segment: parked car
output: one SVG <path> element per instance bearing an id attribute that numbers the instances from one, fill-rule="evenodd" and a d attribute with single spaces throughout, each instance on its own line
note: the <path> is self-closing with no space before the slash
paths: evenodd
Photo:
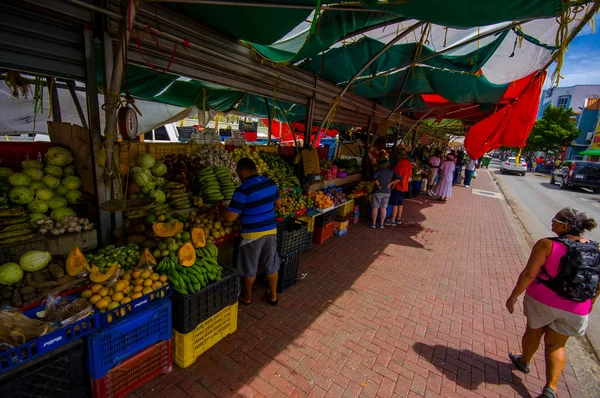
<path id="1" fill-rule="evenodd" d="M 592 189 L 596 193 L 600 193 L 600 163 L 587 161 L 566 161 L 561 164 L 561 167 L 553 171 L 550 182 L 552 184 L 559 183 L 561 189 L 571 188 L 575 187 Z"/>
<path id="2" fill-rule="evenodd" d="M 526 174 L 527 169 L 527 165 L 525 159 L 523 158 L 520 159 L 520 164 L 516 164 L 516 157 L 509 157 L 507 160 L 502 162 L 500 168 L 502 174 L 513 173 L 517 173 L 523 176 Z"/>

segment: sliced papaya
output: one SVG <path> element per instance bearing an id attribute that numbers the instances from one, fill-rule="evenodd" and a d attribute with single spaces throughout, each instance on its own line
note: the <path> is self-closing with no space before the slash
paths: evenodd
<path id="1" fill-rule="evenodd" d="M 75 247 L 69 254 L 66 263 L 66 268 L 67 274 L 71 276 L 75 276 L 79 274 L 85 270 L 90 271 L 90 267 L 84 255 L 76 245 Z"/>
<path id="2" fill-rule="evenodd" d="M 197 248 L 202 248 L 206 246 L 206 239 L 205 234 L 203 229 L 199 228 L 192 228 L 191 233 L 191 238 L 194 248 L 199 249 Z"/>
<path id="3" fill-rule="evenodd" d="M 158 237 L 173 237 L 179 233 L 183 230 L 184 224 L 178 221 L 174 222 L 155 223 L 151 226 L 154 232 Z"/>
<path id="4" fill-rule="evenodd" d="M 96 283 L 103 283 L 111 279 L 115 274 L 117 270 L 117 265 L 113 264 L 109 270 L 105 273 L 104 274 L 100 272 L 99 268 L 94 265 L 92 266 L 91 271 L 89 277 L 90 281 Z"/>
<path id="5" fill-rule="evenodd" d="M 147 248 L 141 253 L 141 254 L 138 261 L 137 267 L 140 267 L 149 263 L 153 265 L 157 265 L 157 261 Z"/>
<path id="6" fill-rule="evenodd" d="M 189 267 L 193 266 L 196 260 L 196 254 L 195 250 L 193 246 L 189 241 L 179 248 L 178 254 L 178 258 L 179 262 L 182 266 Z"/>

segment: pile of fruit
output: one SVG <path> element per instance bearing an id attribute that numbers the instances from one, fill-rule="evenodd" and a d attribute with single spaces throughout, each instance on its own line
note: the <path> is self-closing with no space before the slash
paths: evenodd
<path id="1" fill-rule="evenodd" d="M 129 181 L 126 180 L 127 190 L 127 197 L 130 199 L 150 197 L 155 199 L 157 204 L 162 204 L 166 202 L 166 194 L 160 189 L 165 185 L 166 181 L 164 177 L 167 172 L 167 167 L 164 163 L 158 162 L 149 153 L 143 153 L 138 155 L 135 159 L 136 166 L 132 167 L 129 171 Z"/>
<path id="2" fill-rule="evenodd" d="M 279 204 L 275 209 L 276 216 L 278 217 L 294 213 L 297 211 L 307 208 L 304 197 L 300 189 L 296 188 L 297 189 L 287 189 L 281 192 L 281 200 Z"/>
<path id="3" fill-rule="evenodd" d="M 5 208 L 10 207 L 17 208 L 26 206 L 27 213 L 31 215 L 29 220 L 35 224 L 24 223 L 26 214 L 23 209 L 15 210 L 18 214 L 6 214 L 5 217 L 18 217 L 22 220 L 11 225 L 20 225 L 19 227 L 13 226 L 8 234 L 0 235 L 0 244 L 13 244 L 29 240 L 39 232 L 39 225 L 34 223 L 41 219 L 45 219 L 47 214 L 56 223 L 63 222 L 64 216 L 76 217 L 75 211 L 67 206 L 71 204 L 77 204 L 83 195 L 81 191 L 82 183 L 81 179 L 75 175 L 75 166 L 71 165 L 73 158 L 70 151 L 61 147 L 52 147 L 44 155 L 44 162 L 37 160 L 26 160 L 21 163 L 22 171 L 16 172 L 4 167 L 0 168 L 0 207 Z M 44 228 L 41 233 L 51 232 L 56 235 L 65 232 L 70 228 Z"/>
<path id="4" fill-rule="evenodd" d="M 234 161 L 223 145 L 218 144 L 216 145 L 208 145 L 199 150 L 196 154 L 196 160 L 200 162 L 202 166 L 224 166 L 228 169 L 232 176 L 233 183 L 237 185 L 240 181 L 236 172 L 236 164 L 237 160 Z"/>
<path id="5" fill-rule="evenodd" d="M 320 209 L 324 209 L 332 207 L 334 205 L 333 202 L 332 198 L 325 194 L 325 193 L 321 191 L 318 191 L 314 192 L 309 192 L 307 195 L 314 203 L 316 207 Z"/>
<path id="6" fill-rule="evenodd" d="M 232 178 L 231 172 L 224 166 L 208 166 L 196 174 L 197 190 L 196 194 L 200 195 L 206 201 L 212 203 L 221 200 L 231 200 L 235 187 Z"/>
<path id="7" fill-rule="evenodd" d="M 104 274 L 115 264 L 119 264 L 122 270 L 130 270 L 136 267 L 140 254 L 140 247 L 136 244 L 132 244 L 134 243 L 121 247 L 116 247 L 112 245 L 101 248 L 96 254 L 89 254 L 85 256 L 87 263 L 97 266 L 100 271 Z"/>
<path id="8" fill-rule="evenodd" d="M 267 165 L 269 169 L 264 175 L 272 179 L 281 191 L 286 188 L 300 187 L 300 183 L 298 179 L 294 174 L 292 167 L 282 158 L 278 154 L 261 151 L 261 156 Z"/>
<path id="9" fill-rule="evenodd" d="M 176 182 L 167 182 L 164 187 L 164 191 L 166 192 L 167 198 L 168 203 L 171 208 L 179 210 L 186 209 L 192 207 L 190 192 L 189 193 L 187 187 L 184 183 Z"/>
<path id="10" fill-rule="evenodd" d="M 218 249 L 212 243 L 208 243 L 204 248 L 196 249 L 196 257 L 193 265 L 187 265 L 175 264 L 171 262 L 164 267 L 169 267 L 168 279 L 174 286 L 176 292 L 186 295 L 197 292 L 213 282 L 220 281 L 222 268 L 217 262 L 218 254 Z"/>
<path id="11" fill-rule="evenodd" d="M 354 187 L 353 191 L 361 191 L 369 193 L 373 191 L 374 183 L 374 181 L 361 181 Z"/>
<path id="12" fill-rule="evenodd" d="M 256 151 L 251 151 L 249 146 L 246 145 L 240 148 L 235 148 L 232 152 L 233 160 L 237 163 L 240 159 L 245 158 L 249 158 L 253 160 L 257 168 L 258 174 L 263 175 L 270 169 L 265 162 L 261 157 Z"/>
<path id="13" fill-rule="evenodd" d="M 11 306 L 17 308 L 34 303 L 43 299 L 50 294 L 58 294 L 72 289 L 87 282 L 87 278 L 80 278 L 67 274 L 65 264 L 57 259 L 52 259 L 50 253 L 36 250 L 32 250 L 21 256 L 18 263 L 9 262 L 0 266 L 0 293 L 2 306 Z"/>
<path id="14" fill-rule="evenodd" d="M 203 161 L 199 158 L 193 158 L 185 154 L 176 155 L 172 154 L 164 157 L 163 161 L 167 168 L 167 173 L 165 177 L 167 181 L 173 181 L 184 185 L 188 190 L 192 189 L 195 174 L 203 167 Z"/>
<path id="15" fill-rule="evenodd" d="M 194 227 L 202 229 L 206 237 L 206 241 L 211 241 L 241 230 L 241 227 L 238 220 L 234 222 L 224 220 L 221 216 L 210 213 L 200 214 L 193 211 L 188 215 L 188 222 Z"/>
<path id="16" fill-rule="evenodd" d="M 330 191 L 326 192 L 326 195 L 330 197 L 333 201 L 334 206 L 335 205 L 339 205 L 348 201 L 345 194 L 343 193 L 341 188 L 337 188 L 335 189 L 331 189 Z"/>

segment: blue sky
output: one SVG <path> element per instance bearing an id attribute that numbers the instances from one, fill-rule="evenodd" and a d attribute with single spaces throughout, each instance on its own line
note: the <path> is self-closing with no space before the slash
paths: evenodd
<path id="1" fill-rule="evenodd" d="M 560 81 L 559 86 L 564 87 L 581 84 L 600 84 L 600 15 L 596 13 L 595 20 L 595 33 L 593 34 L 589 23 L 572 42 L 565 57 L 561 74 L 565 78 Z M 549 71 L 549 77 L 554 69 L 552 66 Z M 549 84 L 548 79 L 544 88 L 548 88 Z"/>

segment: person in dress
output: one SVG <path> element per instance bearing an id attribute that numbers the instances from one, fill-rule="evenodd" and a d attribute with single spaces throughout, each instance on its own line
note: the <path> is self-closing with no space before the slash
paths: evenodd
<path id="1" fill-rule="evenodd" d="M 454 156 L 449 154 L 446 159 L 441 165 L 439 169 L 439 180 L 437 185 L 435 189 L 435 194 L 438 195 L 440 200 L 445 201 L 452 196 L 452 189 L 453 183 L 454 173 L 456 166 L 454 162 Z"/>
<path id="2" fill-rule="evenodd" d="M 438 176 L 439 168 L 441 164 L 441 159 L 442 153 L 438 148 L 434 153 L 434 155 L 429 158 L 428 162 L 429 166 L 429 170 L 427 180 L 427 186 L 428 184 L 427 192 L 430 196 L 434 196 L 433 188 L 435 184 L 436 179 Z"/>

